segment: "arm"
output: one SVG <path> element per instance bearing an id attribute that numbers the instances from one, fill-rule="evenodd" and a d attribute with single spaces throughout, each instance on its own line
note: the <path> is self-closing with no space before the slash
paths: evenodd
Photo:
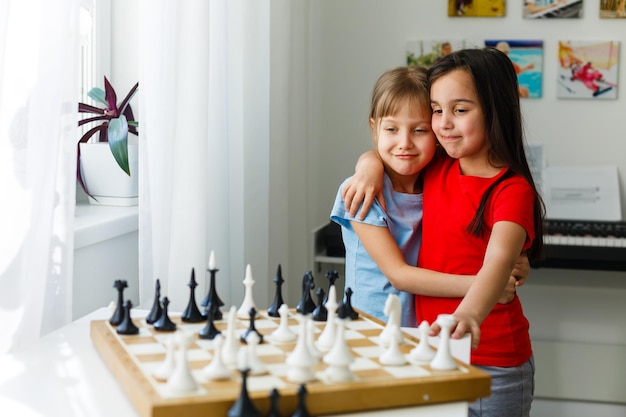
<path id="1" fill-rule="evenodd" d="M 472 348 L 477 347 L 480 339 L 480 325 L 495 305 L 510 277 L 511 271 L 515 264 L 526 238 L 526 232 L 521 226 L 512 222 L 502 221 L 495 224 L 487 247 L 483 264 L 467 293 L 458 307 L 453 314 L 457 320 L 457 324 L 451 335 L 452 338 L 459 338 L 469 331 L 472 336 Z M 435 324 L 431 330 L 433 334 L 437 334 L 440 329 Z"/>
<path id="2" fill-rule="evenodd" d="M 401 251 L 387 228 L 352 221 L 351 224 L 356 234 L 370 256 L 385 276 L 396 289 L 415 294 L 438 297 L 464 297 L 471 287 L 474 276 L 446 274 L 413 266 L 407 264 Z M 497 300 L 502 303 L 507 303 L 513 300 L 518 279 L 512 276 L 507 280 L 506 289 L 503 285 Z M 530 269 L 528 259 L 525 255 L 519 259 L 517 274 L 521 274 L 524 281 Z"/>
<path id="3" fill-rule="evenodd" d="M 383 193 L 383 177 L 384 167 L 376 151 L 370 150 L 361 155 L 358 160 L 355 169 L 355 173 L 342 190 L 342 198 L 344 201 L 346 209 L 352 217 L 355 217 L 358 210 L 358 218 L 362 221 L 370 208 L 375 198 L 378 198 L 379 202 L 384 209 L 386 209 Z M 363 203 L 362 209 L 359 212 L 359 206 Z"/>

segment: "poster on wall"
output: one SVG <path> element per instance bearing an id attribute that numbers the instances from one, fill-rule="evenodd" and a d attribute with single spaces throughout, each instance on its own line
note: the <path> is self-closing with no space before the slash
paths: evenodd
<path id="1" fill-rule="evenodd" d="M 502 17 L 506 15 L 505 0 L 448 0 L 448 17 Z"/>
<path id="2" fill-rule="evenodd" d="M 558 73 L 557 98 L 586 99 L 617 99 L 617 86 L 619 51 L 619 41 L 583 41 L 563 40 L 558 42 Z"/>
<path id="3" fill-rule="evenodd" d="M 465 47 L 465 41 L 461 39 L 438 39 L 436 40 L 419 40 L 407 42 L 406 51 L 406 61 L 407 66 L 423 66 L 427 68 L 431 66 L 444 56 L 454 51 L 462 49 Z"/>
<path id="4" fill-rule="evenodd" d="M 490 47 L 494 47 L 507 54 L 511 60 L 517 74 L 519 87 L 520 98 L 542 98 L 543 62 L 543 40 L 508 40 L 498 39 L 496 40 L 485 40 L 485 46 Z"/>
<path id="5" fill-rule="evenodd" d="M 527 19 L 563 18 L 582 18 L 583 12 L 583 0 L 524 0 L 523 5 L 523 17 Z"/>
<path id="6" fill-rule="evenodd" d="M 603 19 L 616 18 L 626 18 L 626 0 L 600 0 L 600 6 L 599 17 Z"/>

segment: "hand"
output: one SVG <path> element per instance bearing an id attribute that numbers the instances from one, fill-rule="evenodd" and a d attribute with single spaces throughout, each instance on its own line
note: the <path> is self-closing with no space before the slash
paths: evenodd
<path id="1" fill-rule="evenodd" d="M 498 300 L 498 303 L 503 304 L 507 304 L 511 302 L 515 298 L 517 285 L 517 279 L 513 276 L 511 276 L 502 294 Z"/>
<path id="2" fill-rule="evenodd" d="M 363 220 L 371 207 L 376 197 L 385 211 L 386 209 L 386 204 L 384 200 L 382 179 L 378 173 L 375 175 L 370 175 L 368 171 L 361 170 L 356 172 L 348 181 L 345 185 L 342 191 L 342 197 L 346 209 L 352 218 L 358 214 L 358 219 Z"/>
<path id="3" fill-rule="evenodd" d="M 476 349 L 479 345 L 481 333 L 480 329 L 480 325 L 477 320 L 469 315 L 455 312 L 454 316 L 457 322 L 451 329 L 451 339 L 460 339 L 468 332 L 471 336 L 471 348 Z M 429 336 L 437 336 L 441 331 L 440 326 L 435 322 L 430 326 Z"/>
<path id="4" fill-rule="evenodd" d="M 514 268 L 511 273 L 511 276 L 515 278 L 516 282 L 515 286 L 518 287 L 523 286 L 530 272 L 530 264 L 526 252 L 523 252 L 518 258 Z"/>

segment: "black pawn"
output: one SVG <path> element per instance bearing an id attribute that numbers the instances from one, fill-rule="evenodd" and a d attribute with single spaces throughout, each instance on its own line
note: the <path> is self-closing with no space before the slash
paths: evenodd
<path id="1" fill-rule="evenodd" d="M 198 332 L 200 339 L 204 339 L 212 340 L 218 335 L 222 333 L 214 326 L 213 312 L 207 309 L 207 325 L 202 329 Z"/>
<path id="2" fill-rule="evenodd" d="M 282 285 L 284 282 L 282 275 L 282 269 L 279 263 L 276 274 L 273 281 L 276 286 L 276 290 L 274 300 L 270 307 L 268 308 L 267 312 L 269 316 L 274 317 L 280 317 L 279 309 L 284 303 L 282 293 Z"/>
<path id="3" fill-rule="evenodd" d="M 255 325 L 255 319 L 257 311 L 254 307 L 251 307 L 249 311 L 249 317 L 250 315 L 249 323 L 250 321 L 249 328 L 239 337 L 242 342 L 247 344 L 247 337 L 250 333 L 255 332 L 259 337 L 259 343 L 263 343 L 263 335 L 256 330 Z"/>
<path id="4" fill-rule="evenodd" d="M 311 296 L 311 292 L 315 287 L 314 278 L 311 271 L 307 271 L 304 275 L 302 279 L 302 293 L 301 298 L 296 308 L 296 312 L 303 314 L 308 314 L 312 313 L 316 306 Z"/>
<path id="5" fill-rule="evenodd" d="M 131 312 L 132 304 L 130 300 L 127 300 L 124 307 L 124 317 L 121 323 L 117 326 L 116 330 L 118 334 L 127 335 L 135 335 L 139 333 L 139 329 L 133 322 L 131 316 Z"/>
<path id="6" fill-rule="evenodd" d="M 212 311 L 214 320 L 222 320 L 223 315 L 220 309 L 224 304 L 218 295 L 216 290 L 215 279 L 218 269 L 209 269 L 207 270 L 210 274 L 210 287 L 208 292 L 206 296 L 200 305 L 205 308 L 205 315 L 210 308 Z"/>
<path id="7" fill-rule="evenodd" d="M 328 291 L 327 292 L 325 298 L 324 296 L 323 304 L 326 304 L 328 300 L 328 296 L 330 292 L 330 288 L 335 285 L 336 280 L 339 279 L 339 275 L 337 271 L 335 270 L 331 270 L 326 273 L 326 277 L 329 281 Z"/>
<path id="8" fill-rule="evenodd" d="M 280 412 L 279 414 L 278 402 L 280 398 L 280 396 L 279 391 L 275 388 L 273 388 L 270 393 L 270 409 L 268 414 L 267 417 L 281 417 Z"/>
<path id="9" fill-rule="evenodd" d="M 195 298 L 195 289 L 198 285 L 195 278 L 195 268 L 192 268 L 190 281 L 189 281 L 188 285 L 190 288 L 190 295 L 187 307 L 183 312 L 180 319 L 184 322 L 197 323 L 206 320 L 206 317 L 202 315 L 200 311 L 197 306 Z"/>
<path id="10" fill-rule="evenodd" d="M 351 304 L 351 297 L 353 293 L 352 289 L 349 286 L 345 291 L 345 301 L 342 301 L 341 305 L 339 306 L 345 310 L 346 317 L 348 317 L 353 320 L 354 320 L 358 319 L 359 315 L 354 309 Z"/>
<path id="11" fill-rule="evenodd" d="M 298 396 L 299 398 L 298 403 L 298 407 L 292 415 L 292 417 L 312 417 L 308 410 L 306 405 L 306 401 L 307 391 L 305 385 L 301 384 L 298 390 Z"/>
<path id="12" fill-rule="evenodd" d="M 321 287 L 317 289 L 316 294 L 318 304 L 312 313 L 313 321 L 327 321 L 327 310 L 323 303 L 323 301 L 325 294 L 324 290 Z"/>
<path id="13" fill-rule="evenodd" d="M 160 293 L 160 281 L 161 280 L 157 279 L 155 285 L 155 292 L 154 301 L 151 309 L 149 313 L 146 318 L 146 322 L 149 324 L 153 324 L 161 316 L 162 310 L 160 299 L 161 298 Z"/>
<path id="14" fill-rule="evenodd" d="M 153 323 L 154 328 L 159 331 L 172 331 L 176 330 L 176 324 L 172 322 L 168 315 L 168 311 L 169 299 L 165 296 L 162 303 L 163 304 L 162 311 L 161 315 L 157 321 Z"/>
<path id="15" fill-rule="evenodd" d="M 227 416 L 230 417 L 260 417 L 261 415 L 259 410 L 250 398 L 247 387 L 247 379 L 250 369 L 240 370 L 242 383 L 241 384 L 241 389 L 239 397 L 228 411 Z"/>
<path id="16" fill-rule="evenodd" d="M 116 326 L 120 324 L 124 318 L 124 306 L 123 293 L 124 289 L 128 287 L 127 280 L 115 280 L 113 287 L 117 289 L 118 293 L 117 302 L 116 308 L 112 316 L 109 321 L 111 325 Z"/>

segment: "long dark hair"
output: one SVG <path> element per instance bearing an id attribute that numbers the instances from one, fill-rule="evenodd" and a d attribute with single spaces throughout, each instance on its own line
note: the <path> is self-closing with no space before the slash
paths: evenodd
<path id="1" fill-rule="evenodd" d="M 524 136 L 520 104 L 517 75 L 509 57 L 495 48 L 484 48 L 482 49 L 465 49 L 454 52 L 444 57 L 427 71 L 429 84 L 452 71 L 459 70 L 465 71 L 471 76 L 484 116 L 485 131 L 489 147 L 488 158 L 491 165 L 495 167 L 508 167 L 510 171 L 523 176 L 532 188 L 535 194 L 534 217 L 535 238 L 528 252 L 529 260 L 541 258 L 543 247 L 543 225 L 545 214 L 545 208 L 531 173 L 526 157 L 524 146 Z M 496 182 L 485 192 L 473 220 L 467 228 L 475 235 L 482 235 L 484 228 L 483 215 L 488 198 L 497 184 Z"/>

